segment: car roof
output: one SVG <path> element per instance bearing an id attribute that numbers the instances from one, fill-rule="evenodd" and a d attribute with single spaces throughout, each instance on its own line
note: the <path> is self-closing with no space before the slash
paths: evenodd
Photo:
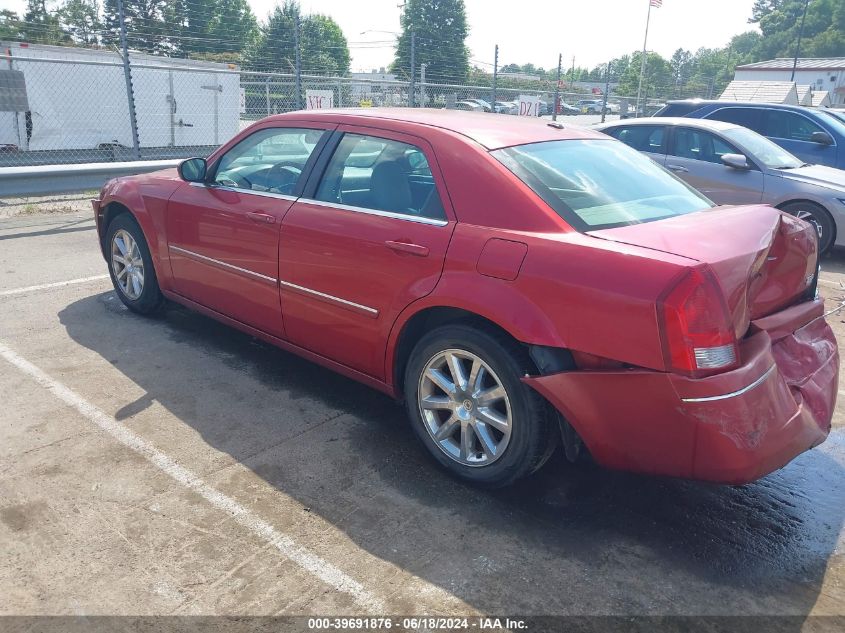
<path id="1" fill-rule="evenodd" d="M 789 104 L 758 102 L 729 101 L 717 100 L 695 99 L 686 99 L 684 100 L 671 100 L 667 102 L 668 105 L 683 104 L 697 105 L 702 107 L 707 106 L 738 107 L 744 107 L 776 109 L 780 109 L 808 113 L 813 113 L 816 109 L 804 106 Z"/>
<path id="2" fill-rule="evenodd" d="M 616 127 L 632 125 L 662 125 L 675 126 L 679 125 L 716 131 L 722 131 L 734 128 L 741 127 L 740 125 L 709 119 L 703 119 L 684 117 L 646 117 L 644 118 L 626 119 L 598 125 L 595 129 L 607 129 L 612 127 Z"/>
<path id="3" fill-rule="evenodd" d="M 267 117 L 267 121 L 306 121 L 367 126 L 372 126 L 376 123 L 383 129 L 420 135 L 425 137 L 425 128 L 443 130 L 464 136 L 490 150 L 531 143 L 555 140 L 594 139 L 606 139 L 606 137 L 593 130 L 567 125 L 533 117 L 510 116 L 501 114 L 462 111 L 450 109 L 416 108 L 343 108 L 345 109 L 304 110 Z"/>

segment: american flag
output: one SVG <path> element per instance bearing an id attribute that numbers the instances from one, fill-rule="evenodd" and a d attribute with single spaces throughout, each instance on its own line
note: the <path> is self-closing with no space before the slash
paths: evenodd
<path id="1" fill-rule="evenodd" d="M 650 5 L 651 7 L 660 8 L 662 5 L 662 0 L 650 0 Z"/>

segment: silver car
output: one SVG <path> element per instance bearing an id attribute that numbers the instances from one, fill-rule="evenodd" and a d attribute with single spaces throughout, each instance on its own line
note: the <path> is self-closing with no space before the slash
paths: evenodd
<path id="1" fill-rule="evenodd" d="M 601 131 L 646 154 L 718 204 L 741 204 L 768 203 L 814 224 L 818 232 L 820 252 L 825 252 L 834 245 L 845 245 L 845 171 L 824 166 L 807 164 L 756 132 L 736 125 L 712 120 L 683 118 L 647 118 L 627 120 L 595 126 Z"/>

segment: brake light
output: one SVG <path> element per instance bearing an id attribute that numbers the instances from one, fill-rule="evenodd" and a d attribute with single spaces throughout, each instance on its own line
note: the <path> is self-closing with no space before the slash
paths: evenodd
<path id="1" fill-rule="evenodd" d="M 738 347 L 723 293 L 716 278 L 707 266 L 690 270 L 658 300 L 658 313 L 662 321 L 662 338 L 664 358 L 668 370 L 699 377 L 712 374 L 736 365 L 738 357 Z"/>

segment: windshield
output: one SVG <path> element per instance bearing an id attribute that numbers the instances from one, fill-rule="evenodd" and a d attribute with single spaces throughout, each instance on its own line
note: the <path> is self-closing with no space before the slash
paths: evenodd
<path id="1" fill-rule="evenodd" d="M 643 155 L 618 141 L 593 139 L 540 142 L 493 151 L 492 155 L 530 187 L 574 228 L 584 231 L 643 223 L 711 208 L 713 203 Z"/>
<path id="2" fill-rule="evenodd" d="M 765 137 L 749 129 L 742 127 L 734 127 L 721 132 L 725 137 L 739 145 L 748 153 L 750 158 L 772 169 L 792 169 L 803 166 L 804 162 Z"/>
<path id="3" fill-rule="evenodd" d="M 845 112 L 838 110 L 819 109 L 818 111 L 823 113 L 833 118 L 835 122 L 841 125 L 845 125 Z"/>

